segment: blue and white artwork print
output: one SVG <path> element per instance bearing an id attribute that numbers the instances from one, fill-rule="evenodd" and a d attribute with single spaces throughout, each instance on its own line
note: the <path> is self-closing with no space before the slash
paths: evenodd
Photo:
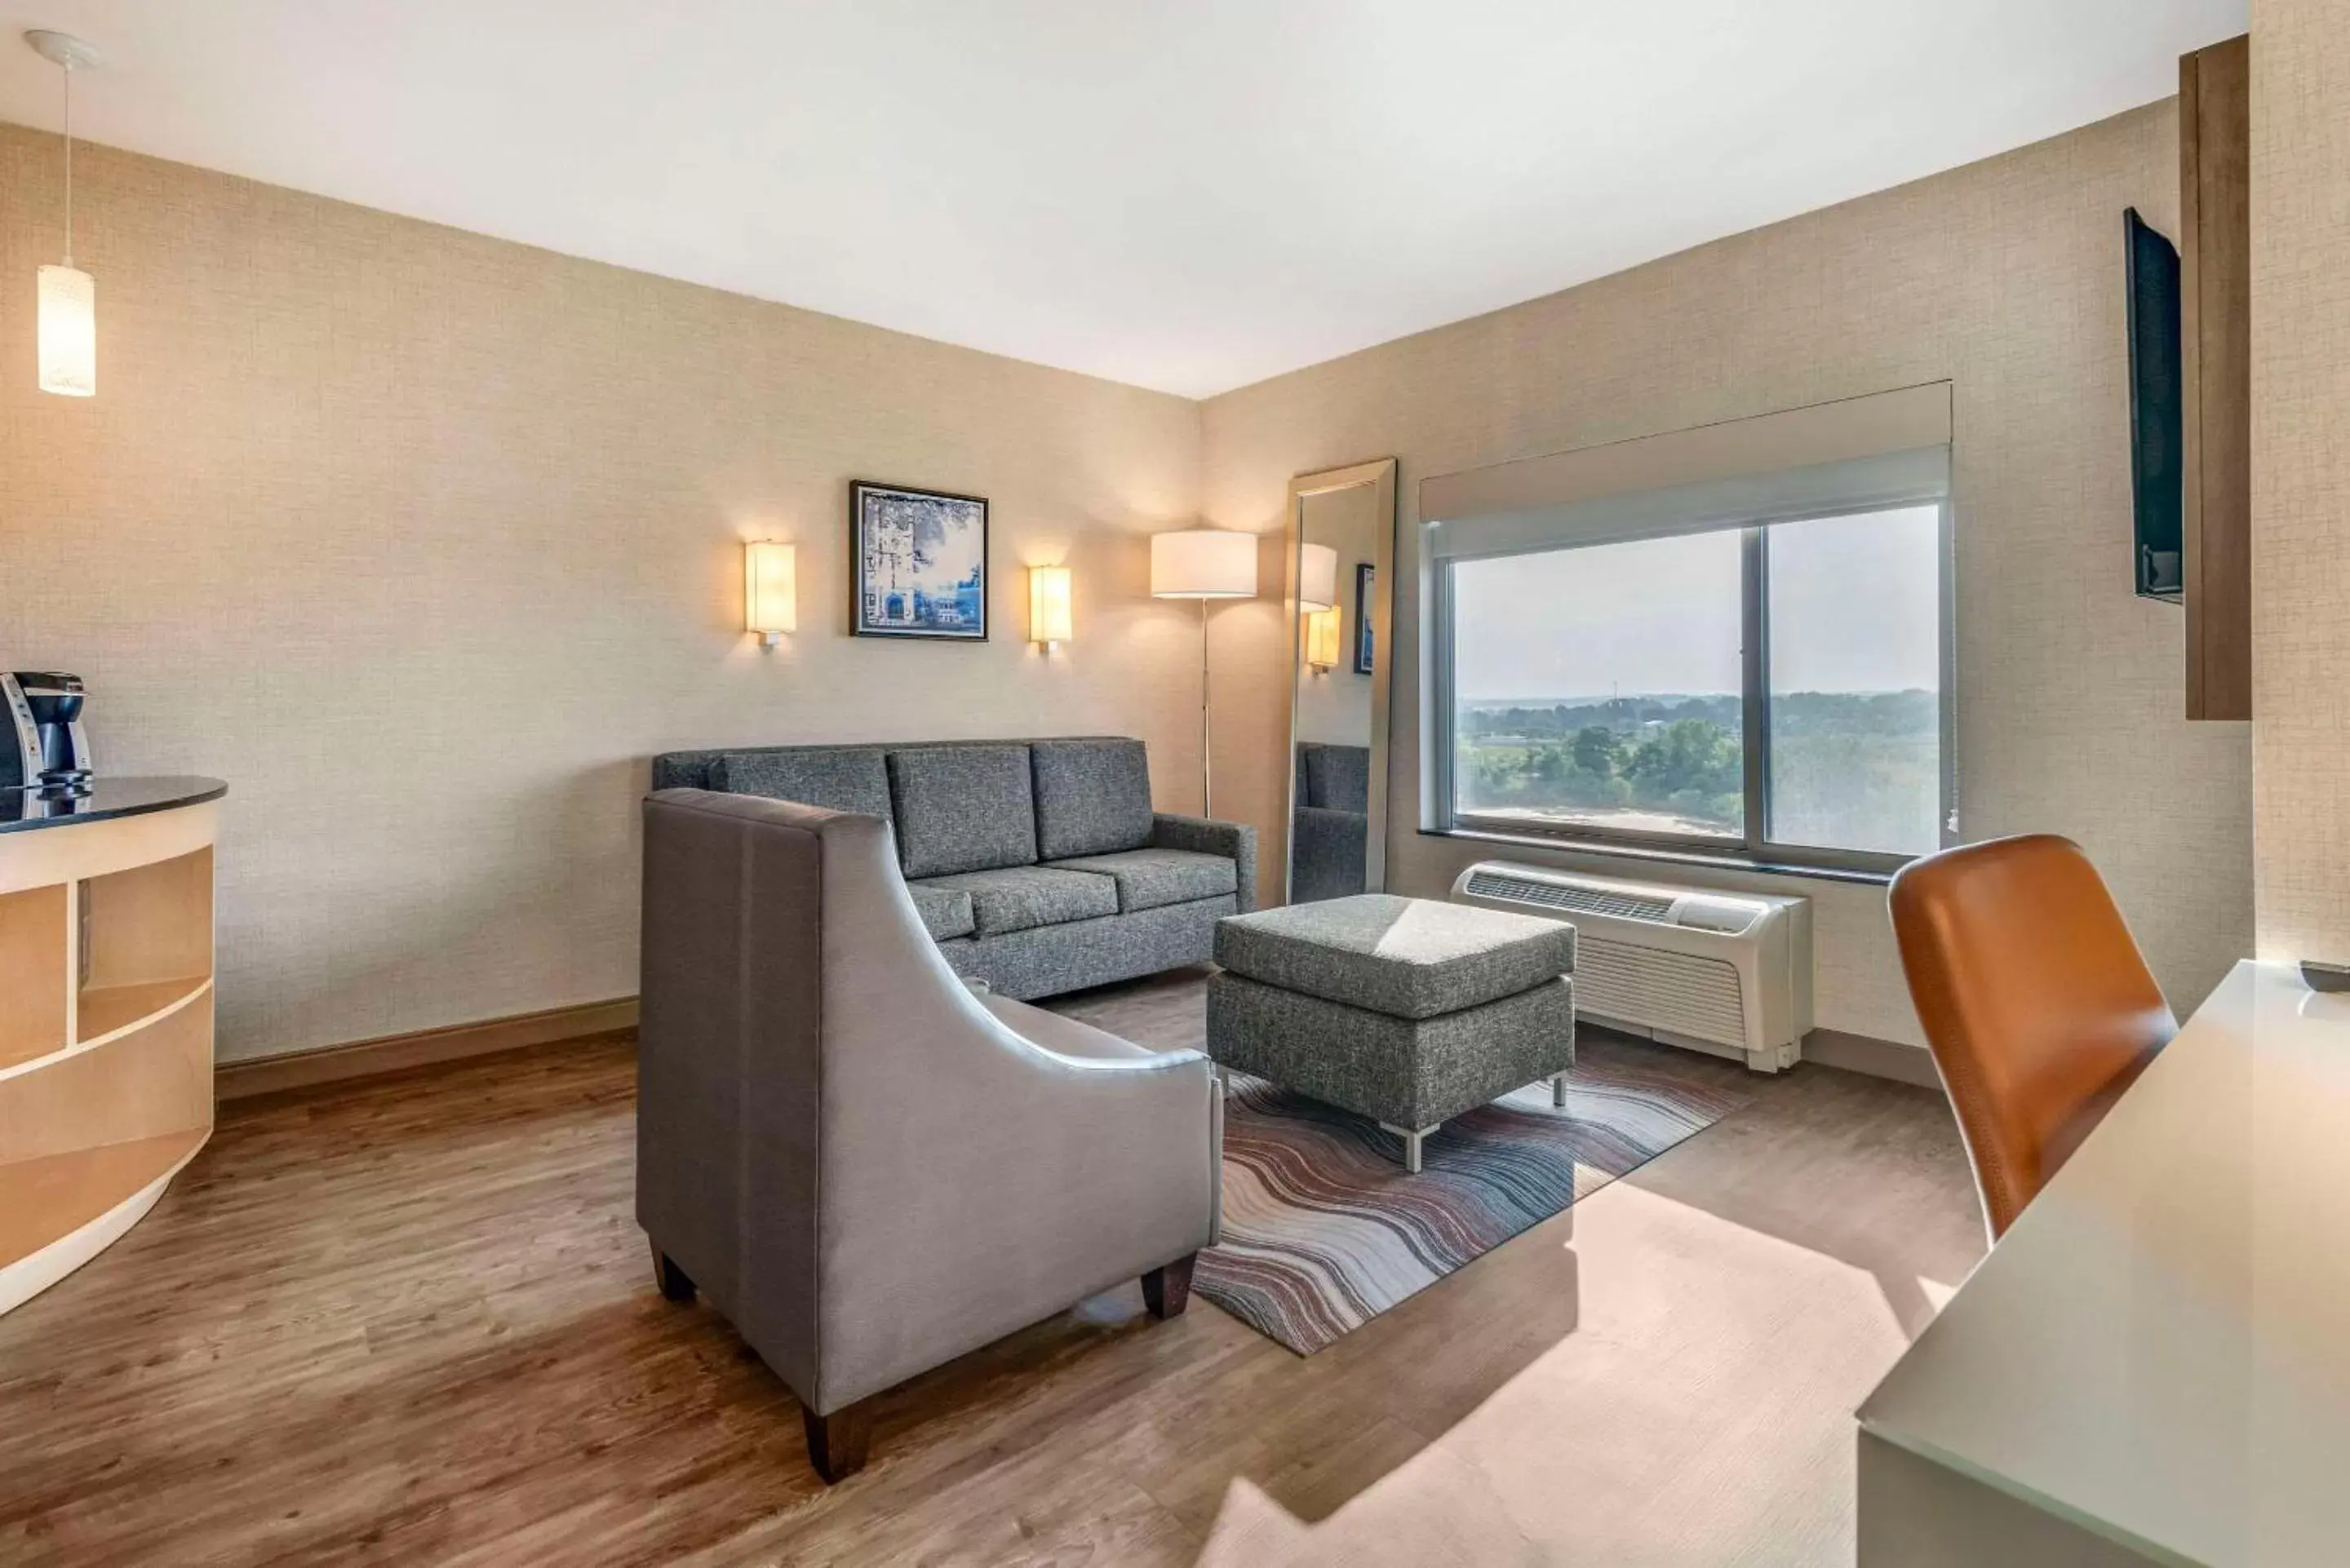
<path id="1" fill-rule="evenodd" d="M 984 499 L 856 482 L 851 487 L 853 584 L 852 632 L 856 635 L 978 641 L 986 639 L 988 504 Z"/>

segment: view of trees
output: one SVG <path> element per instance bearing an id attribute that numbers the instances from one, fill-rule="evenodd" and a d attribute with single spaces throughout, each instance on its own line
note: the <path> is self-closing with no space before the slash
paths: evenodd
<path id="1" fill-rule="evenodd" d="M 1737 695 L 1567 699 L 1544 706 L 1494 702 L 1465 702 L 1459 712 L 1455 787 L 1460 809 L 1666 831 L 1736 836 L 1743 834 L 1742 714 Z M 1934 847 L 1939 799 L 1938 700 L 1932 691 L 1915 691 L 1880 693 L 1781 692 L 1771 699 L 1773 841 L 1916 853 Z"/>

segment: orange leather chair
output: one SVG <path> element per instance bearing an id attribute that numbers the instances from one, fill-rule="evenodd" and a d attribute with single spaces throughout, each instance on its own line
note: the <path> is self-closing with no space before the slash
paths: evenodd
<path id="1" fill-rule="evenodd" d="M 2177 1023 L 2097 871 L 2076 845 L 2059 836 L 2038 834 L 1955 848 L 1912 863 L 1896 877 L 1890 891 L 1891 915 L 1910 992 L 1969 1149 L 1992 1238 L 1998 1239 L 2177 1031 Z"/>

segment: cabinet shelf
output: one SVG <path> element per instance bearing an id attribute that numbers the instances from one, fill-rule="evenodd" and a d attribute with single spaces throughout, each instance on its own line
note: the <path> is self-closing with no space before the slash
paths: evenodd
<path id="1" fill-rule="evenodd" d="M 81 992 L 78 1008 L 77 1044 L 87 1046 L 96 1044 L 162 1014 L 198 994 L 209 981 L 209 975 L 199 975 L 92 988 Z"/>
<path id="2" fill-rule="evenodd" d="M 57 1283 L 124 1234 L 158 1199 L 167 1182 L 203 1146 L 213 1122 L 213 856 L 218 786 L 206 781 L 159 781 L 206 786 L 212 794 L 173 805 L 145 804 L 130 780 L 129 805 L 117 814 L 11 825 L 0 834 L 0 1314 Z"/>
<path id="3" fill-rule="evenodd" d="M 67 1045 L 66 998 L 70 914 L 69 888 L 57 885 L 0 895 L 0 1070 L 52 1054 Z"/>
<path id="4" fill-rule="evenodd" d="M 0 1269 L 26 1259 L 100 1219 L 148 1186 L 172 1174 L 203 1146 L 210 1128 L 193 1128 L 0 1165 Z"/>

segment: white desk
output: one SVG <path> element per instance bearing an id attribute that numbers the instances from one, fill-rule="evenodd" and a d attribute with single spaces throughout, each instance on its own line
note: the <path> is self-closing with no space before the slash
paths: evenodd
<path id="1" fill-rule="evenodd" d="M 2245 962 L 2237 967 L 2017 1221 L 1861 1408 L 1861 1564 L 2161 1563 L 2208 1567 L 2350 1563 L 2350 998 L 2310 993 L 2289 967 Z"/>

